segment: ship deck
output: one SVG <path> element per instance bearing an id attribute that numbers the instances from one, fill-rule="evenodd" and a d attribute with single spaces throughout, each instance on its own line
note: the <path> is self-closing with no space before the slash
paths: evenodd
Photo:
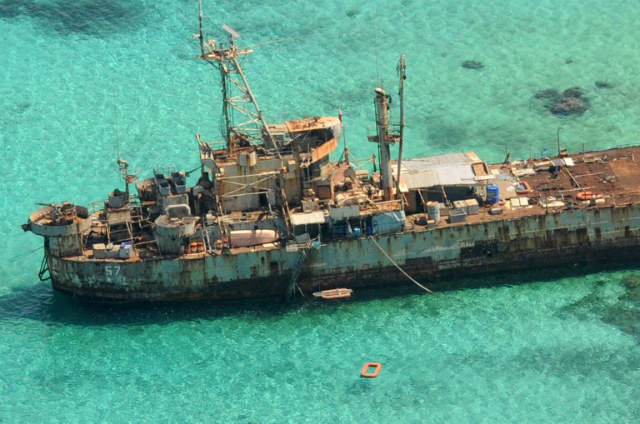
<path id="1" fill-rule="evenodd" d="M 496 177 L 501 201 L 492 205 L 481 205 L 476 214 L 468 214 L 462 222 L 452 222 L 444 215 L 436 227 L 425 225 L 426 213 L 407 215 L 404 232 L 432 231 L 439 228 L 470 225 L 488 222 L 495 222 L 556 213 L 569 209 L 603 208 L 640 203 L 640 145 L 571 155 L 564 158 L 522 161 L 488 165 L 489 172 Z M 353 185 L 343 192 L 346 198 L 355 197 L 369 199 L 361 204 L 361 217 L 388 209 L 396 209 L 397 201 L 381 202 L 380 193 L 367 193 L 368 186 L 352 178 Z M 198 259 L 209 255 L 232 254 L 280 249 L 285 244 L 278 242 L 255 246 L 230 248 L 217 248 L 208 253 L 187 254 L 175 256 L 184 259 Z M 156 251 L 142 248 L 123 262 L 135 262 L 166 257 Z M 347 179 L 344 171 L 349 165 L 337 164 L 332 178 L 337 185 L 344 184 Z M 228 219 L 255 220 L 264 212 L 257 211 L 253 213 L 240 213 L 228 215 Z M 82 261 L 90 260 L 93 253 L 89 248 L 82 256 L 65 258 L 69 260 Z M 531 190 L 527 193 L 517 194 L 515 186 L 525 181 Z M 577 199 L 578 193 L 590 192 L 593 198 L 586 200 Z M 553 171 L 553 163 L 560 164 L 564 164 Z M 303 213 L 299 207 L 293 213 Z M 500 213 L 495 213 L 496 208 L 500 208 Z"/>
<path id="2" fill-rule="evenodd" d="M 640 146 L 614 148 L 609 150 L 568 155 L 562 158 L 540 159 L 532 159 L 528 161 L 516 161 L 488 165 L 489 172 L 497 178 L 501 200 L 497 204 L 480 206 L 477 214 L 469 214 L 464 221 L 451 223 L 444 215 L 436 228 L 441 228 L 507 220 L 558 213 L 569 208 L 573 209 L 600 208 L 633 204 L 640 202 Z M 405 232 L 429 231 L 433 228 L 416 223 L 427 216 L 423 213 L 407 215 Z M 336 185 L 345 183 L 345 171 L 349 166 L 343 163 L 337 166 L 332 177 Z M 357 197 L 366 192 L 366 187 L 356 179 L 351 189 L 345 192 L 346 197 Z M 232 253 L 278 248 L 278 245 L 270 244 L 266 246 L 230 249 Z M 371 203 L 361 205 L 361 214 L 366 215 L 379 211 L 381 207 Z M 516 185 L 525 181 L 532 191 L 522 194 L 516 193 Z M 592 193 L 594 199 L 580 200 L 577 195 L 586 192 Z M 562 160 L 562 166 L 557 168 L 556 172 L 552 171 L 553 161 L 558 165 Z M 373 201 L 380 202 L 380 192 L 372 196 Z M 502 213 L 494 214 L 490 213 L 493 208 L 500 208 Z M 393 209 L 390 202 L 387 206 Z M 295 213 L 303 213 L 297 209 Z"/>
<path id="3" fill-rule="evenodd" d="M 558 159 L 519 161 L 489 165 L 490 172 L 497 177 L 501 201 L 497 204 L 480 206 L 478 214 L 467 215 L 465 221 L 453 223 L 443 218 L 437 227 L 456 226 L 557 213 L 568 208 L 575 209 L 596 208 L 626 205 L 640 202 L 640 146 L 609 149 L 605 151 L 588 152 L 566 156 L 571 167 L 564 164 L 554 173 L 549 168 L 554 166 L 552 160 L 559 164 Z M 425 228 L 414 224 L 423 214 L 407 216 L 407 222 L 413 231 Z M 514 186 L 525 181 L 531 189 L 530 193 L 517 194 Z M 577 198 L 578 193 L 590 192 L 595 199 L 583 200 Z M 503 211 L 497 214 L 491 214 L 491 209 L 498 207 Z M 523 203 L 520 199 L 527 199 Z"/>

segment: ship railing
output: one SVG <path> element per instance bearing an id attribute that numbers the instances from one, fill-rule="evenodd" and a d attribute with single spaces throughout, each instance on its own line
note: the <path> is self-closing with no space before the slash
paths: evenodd
<path id="1" fill-rule="evenodd" d="M 90 215 L 101 210 L 103 210 L 108 203 L 108 199 L 101 201 L 95 201 L 90 203 L 86 205 Z M 131 194 L 128 200 L 128 204 L 131 208 L 132 205 L 135 208 L 140 208 L 140 203 L 137 195 Z"/>
<path id="2" fill-rule="evenodd" d="M 225 142 L 208 142 L 208 146 L 209 145 L 211 150 L 213 151 L 220 150 L 226 150 L 227 147 Z"/>
<path id="3" fill-rule="evenodd" d="M 213 158 L 218 153 L 221 151 L 226 151 L 227 147 L 225 142 L 209 142 L 199 141 L 199 149 L 202 156 Z"/>
<path id="4" fill-rule="evenodd" d="M 622 144 L 617 144 L 613 147 L 608 150 L 611 150 L 620 149 L 630 147 L 636 147 L 639 145 L 636 143 L 626 143 Z M 584 154 L 584 151 L 583 152 Z"/>
<path id="5" fill-rule="evenodd" d="M 160 174 L 164 175 L 165 177 L 176 171 L 177 169 L 175 165 L 168 165 L 166 166 L 159 166 L 154 168 L 153 170 L 154 176 Z"/>
<path id="6" fill-rule="evenodd" d="M 372 203 L 376 206 L 375 207 L 381 210 L 385 211 L 402 210 L 403 208 L 403 204 L 402 199 L 395 199 L 393 200 L 378 202 Z"/>
<path id="7" fill-rule="evenodd" d="M 307 250 L 311 248 L 311 246 L 312 242 L 310 241 L 308 242 L 302 243 L 298 243 L 294 242 L 286 244 L 286 251 L 291 253 L 292 252 L 296 252 L 300 250 Z"/>
<path id="8" fill-rule="evenodd" d="M 287 241 L 286 246 L 286 251 L 291 253 L 292 252 L 296 252 L 302 250 L 309 250 L 313 245 L 319 238 L 314 239 L 310 238 L 309 234 L 307 233 L 297 236 L 292 240 Z"/>

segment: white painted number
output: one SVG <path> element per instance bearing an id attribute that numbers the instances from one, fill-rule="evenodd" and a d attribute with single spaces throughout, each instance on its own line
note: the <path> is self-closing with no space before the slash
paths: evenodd
<path id="1" fill-rule="evenodd" d="M 118 265 L 108 265 L 106 266 L 105 267 L 105 273 L 107 277 L 115 276 L 119 276 L 120 272 L 120 266 Z"/>
<path id="2" fill-rule="evenodd" d="M 107 281 L 112 283 L 121 284 L 125 284 L 125 278 L 120 273 L 121 269 L 120 265 L 105 265 L 105 276 Z"/>

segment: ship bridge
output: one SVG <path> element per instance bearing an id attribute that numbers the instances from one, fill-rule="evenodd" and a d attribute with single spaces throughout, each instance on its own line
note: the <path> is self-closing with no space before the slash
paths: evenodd
<path id="1" fill-rule="evenodd" d="M 328 157 L 336 148 L 341 135 L 342 125 L 338 117 L 315 117 L 286 121 L 281 124 L 270 124 L 268 128 L 274 138 L 281 147 L 281 154 L 288 154 L 295 153 L 299 155 L 301 167 L 305 168 L 319 161 Z"/>
<path id="2" fill-rule="evenodd" d="M 338 117 L 322 117 L 318 116 L 268 125 L 269 131 L 278 147 L 278 155 L 262 147 L 253 145 L 241 147 L 233 145 L 233 148 L 217 149 L 197 137 L 202 169 L 210 172 L 215 182 L 215 189 L 223 210 L 229 211 L 234 210 L 247 211 L 279 206 L 285 201 L 294 205 L 299 204 L 302 197 L 303 181 L 323 174 L 322 169 L 327 166 L 330 154 L 336 149 L 341 133 L 341 123 Z"/>

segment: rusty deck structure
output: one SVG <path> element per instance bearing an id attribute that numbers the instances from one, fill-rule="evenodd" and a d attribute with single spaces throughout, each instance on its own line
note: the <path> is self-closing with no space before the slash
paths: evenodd
<path id="1" fill-rule="evenodd" d="M 407 214 L 400 229 L 386 234 L 360 235 L 332 234 L 329 220 L 319 225 L 319 245 L 314 249 L 312 241 L 281 240 L 250 246 L 233 246 L 219 238 L 204 251 L 183 250 L 173 255 L 161 254 L 155 242 L 144 244 L 152 238 L 143 225 L 134 229 L 135 246 L 128 257 L 98 258 L 91 245 L 96 234 L 105 234 L 108 223 L 100 211 L 85 218 L 76 217 L 70 226 L 83 235 L 83 244 L 77 252 L 64 254 L 68 246 L 53 241 L 64 237 L 44 234 L 48 241 L 47 260 L 54 288 L 87 298 L 117 300 L 170 300 L 280 296 L 287 293 L 298 268 L 296 284 L 306 293 L 342 286 L 351 288 L 385 284 L 411 284 L 379 250 L 377 243 L 408 273 L 428 286 L 440 277 L 527 269 L 547 266 L 602 263 L 611 260 L 634 260 L 640 247 L 640 168 L 634 157 L 640 154 L 640 146 L 570 156 L 575 166 L 556 175 L 544 169 L 526 177 L 515 177 L 511 170 L 524 169 L 522 163 L 489 165 L 512 179 L 510 188 L 525 180 L 531 187 L 531 192 L 525 194 L 507 193 L 498 204 L 503 212 L 492 214 L 497 205 L 482 205 L 462 222 L 452 222 L 447 218 L 434 225 L 425 224 L 425 212 Z M 56 228 L 37 218 L 51 211 L 46 207 L 32 214 L 30 226 L 37 233 Z M 575 196 L 587 190 L 594 192 L 592 199 L 580 200 Z M 292 211 L 292 216 L 311 217 L 313 212 Z M 368 214 L 363 210 L 356 220 L 360 223 Z M 250 213 L 243 218 L 257 223 Z M 585 182 L 577 187 L 575 181 Z"/>
<path id="2" fill-rule="evenodd" d="M 640 147 L 625 147 L 596 152 L 560 152 L 552 157 L 488 164 L 472 152 L 402 159 L 404 117 L 404 56 L 400 61 L 400 122 L 392 123 L 389 117 L 390 97 L 382 87 L 375 88 L 376 134 L 369 137 L 380 154 L 368 163 L 356 162 L 346 148 L 339 161 L 328 160 L 336 149 L 343 129 L 340 117 L 309 117 L 272 125 L 265 120 L 237 58 L 252 51 L 236 48 L 237 33 L 227 27 L 230 36 L 227 44 L 201 40 L 202 57 L 219 69 L 223 96 L 224 142 L 208 142 L 196 135 L 201 167 L 197 184 L 187 187 L 187 173 L 167 168 L 155 168 L 152 177 L 141 180 L 128 172 L 128 162 L 117 158 L 125 189 L 112 191 L 106 200 L 83 208 L 67 202 L 45 205 L 31 214 L 23 229 L 44 237 L 45 253 L 39 277 L 50 280 L 53 288 L 84 298 L 106 301 L 153 301 L 290 296 L 333 289 L 415 283 L 430 286 L 441 277 L 635 259 L 640 249 Z M 391 160 L 391 148 L 399 147 L 398 160 Z M 234 123 L 232 109 L 241 119 Z"/>

